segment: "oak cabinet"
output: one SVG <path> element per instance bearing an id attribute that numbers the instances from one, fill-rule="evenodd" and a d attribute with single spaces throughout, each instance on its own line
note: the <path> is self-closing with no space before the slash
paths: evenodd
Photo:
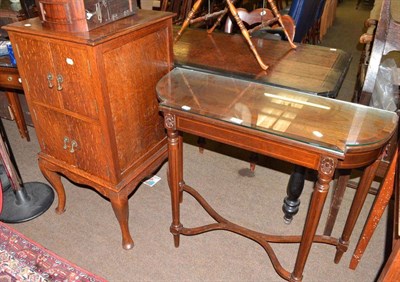
<path id="1" fill-rule="evenodd" d="M 123 248 L 129 249 L 134 245 L 128 227 L 128 197 L 142 179 L 149 175 L 167 159 L 166 139 L 162 119 L 158 111 L 158 103 L 155 91 L 155 85 L 161 77 L 171 70 L 173 63 L 172 40 L 172 13 L 140 10 L 134 15 L 87 32 L 77 33 L 60 33 L 42 26 L 38 17 L 6 26 L 16 55 L 17 63 L 40 146 L 39 165 L 42 172 L 57 192 L 59 201 L 56 211 L 62 213 L 65 208 L 65 191 L 60 179 L 62 175 L 78 183 L 88 185 L 110 199 L 113 209 L 121 227 Z"/>

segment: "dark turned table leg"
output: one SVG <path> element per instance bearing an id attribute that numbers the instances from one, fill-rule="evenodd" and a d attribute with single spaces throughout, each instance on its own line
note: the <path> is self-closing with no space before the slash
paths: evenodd
<path id="1" fill-rule="evenodd" d="M 198 137 L 197 144 L 198 144 L 199 152 L 202 153 L 204 152 L 204 148 L 206 144 L 206 139 L 202 137 Z"/>
<path id="2" fill-rule="evenodd" d="M 284 205 L 283 203 L 282 209 L 284 213 L 284 219 L 285 223 L 290 224 L 292 220 L 294 215 L 296 215 L 299 209 L 300 202 L 299 198 L 303 190 L 305 179 L 306 168 L 301 166 L 295 165 L 293 173 L 291 174 L 289 182 L 287 188 L 287 195 L 284 200 Z"/>

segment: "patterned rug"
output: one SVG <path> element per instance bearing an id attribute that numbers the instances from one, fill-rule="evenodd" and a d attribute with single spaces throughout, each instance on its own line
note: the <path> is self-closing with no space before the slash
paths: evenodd
<path id="1" fill-rule="evenodd" d="M 84 282 L 95 281 L 106 281 L 106 280 L 88 272 L 66 260 L 60 257 L 24 236 L 4 223 L 0 222 L 0 282 L 19 281 L 39 282 L 44 281 L 58 282 L 65 281 L 80 281 Z"/>

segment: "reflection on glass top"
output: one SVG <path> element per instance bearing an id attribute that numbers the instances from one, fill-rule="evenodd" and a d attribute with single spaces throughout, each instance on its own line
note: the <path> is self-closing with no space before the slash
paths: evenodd
<path id="1" fill-rule="evenodd" d="M 295 140 L 340 153 L 344 153 L 349 146 L 363 146 L 376 144 L 387 141 L 395 129 L 398 118 L 395 113 L 355 104 L 275 87 L 248 81 L 180 68 L 176 68 L 162 78 L 157 85 L 157 91 L 161 106 L 203 116 L 286 138 Z"/>

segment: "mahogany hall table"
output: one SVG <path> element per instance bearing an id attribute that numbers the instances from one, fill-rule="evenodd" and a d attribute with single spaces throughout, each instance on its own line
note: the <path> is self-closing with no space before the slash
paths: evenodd
<path id="1" fill-rule="evenodd" d="M 205 30 L 197 29 L 187 29 L 178 42 L 174 46 L 174 62 L 176 66 L 231 76 L 267 84 L 333 98 L 337 96 L 351 62 L 351 56 L 342 50 L 306 44 L 297 44 L 297 49 L 292 49 L 287 41 L 252 38 L 254 44 L 258 50 L 261 58 L 269 67 L 267 71 L 262 70 L 249 48 L 247 43 L 241 34 L 228 34 L 220 32 L 214 32 L 209 35 Z M 287 191 L 288 195 L 284 200 L 283 208 L 285 222 L 290 223 L 294 215 L 298 212 L 300 203 L 299 198 L 303 190 L 306 168 L 299 166 L 295 166 L 288 185 Z M 252 160 L 257 155 L 251 155 Z"/>
<path id="2" fill-rule="evenodd" d="M 306 261 L 313 243 L 323 243 L 332 245 L 337 247 L 335 259 L 336 263 L 346 250 L 354 226 L 364 202 L 363 193 L 368 190 L 386 145 L 395 131 L 398 119 L 395 113 L 337 100 L 219 75 L 176 67 L 174 70 L 162 78 L 157 85 L 157 92 L 160 102 L 160 109 L 164 116 L 164 125 L 168 134 L 169 179 L 172 207 L 172 223 L 170 229 L 174 237 L 175 246 L 179 247 L 179 235 L 194 235 L 213 230 L 227 230 L 249 238 L 259 243 L 267 252 L 277 273 L 286 280 L 301 282 Z M 216 212 L 196 190 L 185 183 L 183 177 L 183 132 L 193 134 L 288 162 L 318 171 L 318 178 L 315 184 L 302 235 L 270 235 L 251 230 L 228 221 Z M 332 178 L 336 169 L 349 169 L 367 166 L 361 180 L 340 239 L 315 234 Z M 193 228 L 187 228 L 182 225 L 180 219 L 180 207 L 183 192 L 187 192 L 196 199 L 216 222 Z M 269 243 L 300 243 L 293 272 L 289 272 L 281 265 Z"/>

